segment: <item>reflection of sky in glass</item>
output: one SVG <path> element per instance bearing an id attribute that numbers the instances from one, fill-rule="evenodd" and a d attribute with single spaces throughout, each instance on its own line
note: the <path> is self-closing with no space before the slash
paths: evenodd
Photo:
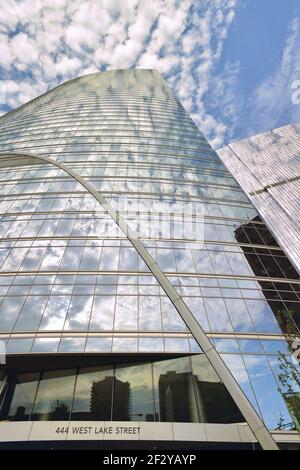
<path id="1" fill-rule="evenodd" d="M 40 117 L 41 108 L 33 103 L 19 110 L 11 121 L 8 115 L 2 140 L 9 139 L 11 148 L 26 149 L 63 161 L 92 183 L 117 208 L 132 211 L 123 216 L 135 230 L 142 224 L 142 234 L 159 236 L 161 231 L 167 240 L 141 240 L 163 271 L 169 273 L 171 281 L 205 331 L 221 333 L 280 334 L 281 330 L 274 315 L 280 298 L 284 298 L 284 288 L 267 294 L 255 277 L 251 258 L 237 242 L 236 231 L 255 217 L 256 213 L 227 171 L 159 77 L 144 71 L 126 73 L 128 79 L 139 86 L 139 94 L 132 104 L 125 94 L 130 88 L 130 99 L 133 93 L 123 72 L 111 72 L 112 88 L 108 87 L 107 75 L 91 75 L 47 95 L 43 103 L 43 121 Z M 28 160 L 26 166 L 4 167 L 0 173 L 1 213 L 0 235 L 6 239 L 0 245 L 0 260 L 1 272 L 13 275 L 0 277 L 0 295 L 10 295 L 0 300 L 0 327 L 2 331 L 46 332 L 55 331 L 56 338 L 36 338 L 32 352 L 53 352 L 59 347 L 60 352 L 83 352 L 87 334 L 105 334 L 109 336 L 87 337 L 86 352 L 125 352 L 144 351 L 186 352 L 199 349 L 193 339 L 179 335 L 187 330 L 179 314 L 152 276 L 145 275 L 149 270 L 111 218 L 81 185 L 63 171 L 48 164 L 31 165 Z M 167 221 L 170 214 L 192 214 L 200 203 L 205 215 L 205 244 L 201 245 L 168 238 Z M 217 338 L 216 345 L 220 352 L 241 352 L 255 357 L 254 353 L 285 351 L 285 343 L 250 340 Z M 254 361 L 248 364 L 251 384 L 241 356 L 225 356 L 256 407 L 258 402 L 264 417 L 266 403 L 259 397 L 265 390 L 257 385 Z M 67 132 L 54 121 L 58 117 L 64 121 L 63 100 L 58 107 L 56 99 L 72 98 L 75 91 L 88 98 L 85 104 L 73 102 L 68 114 Z M 266 374 L 265 388 L 277 394 L 278 406 L 272 410 L 275 416 L 281 406 L 280 397 L 271 378 L 277 366 L 272 355 L 272 375 Z M 28 351 L 31 339 L 11 338 L 8 351 Z M 121 105 L 118 110 L 107 108 L 112 92 Z M 253 223 L 257 239 L 264 243 L 262 224 Z M 274 250 L 263 259 L 264 271 L 261 276 L 268 278 L 267 256 L 275 257 Z M 156 212 L 152 223 L 148 221 L 147 214 L 151 210 Z M 120 270 L 129 276 L 107 276 Z M 83 332 L 84 338 L 72 337 L 71 332 Z M 58 338 L 62 330 L 68 334 L 68 338 Z M 46 272 L 48 276 L 35 275 L 37 270 Z M 84 113 L 84 106 L 89 106 L 90 115 Z M 32 278 L 20 275 L 32 271 Z M 141 331 L 140 338 L 129 333 Z M 155 87 L 147 87 L 154 79 Z"/>

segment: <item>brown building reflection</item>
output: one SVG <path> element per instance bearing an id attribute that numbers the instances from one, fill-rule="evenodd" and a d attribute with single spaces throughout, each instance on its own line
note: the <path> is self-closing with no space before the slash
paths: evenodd
<path id="1" fill-rule="evenodd" d="M 287 279 L 299 279 L 299 275 L 285 254 L 281 249 L 260 248 L 251 246 L 250 244 L 275 246 L 279 248 L 279 246 L 270 232 L 264 224 L 259 225 L 260 229 L 257 230 L 258 225 L 251 222 L 240 225 L 235 231 L 235 237 L 238 243 L 247 245 L 240 245 L 249 264 L 254 274 L 261 277 L 269 277 Z M 280 282 L 255 279 L 261 286 L 263 293 L 277 320 L 283 332 L 289 334 L 293 333 L 297 334 L 300 330 L 300 292 L 299 285 L 292 282 Z M 259 216 L 253 218 L 253 222 L 262 222 Z"/>
<path id="2" fill-rule="evenodd" d="M 160 420 L 166 422 L 196 422 L 219 423 L 233 423 L 245 421 L 239 410 L 229 394 L 223 384 L 219 382 L 200 381 L 198 377 L 189 372 L 179 373 L 175 371 L 169 371 L 160 376 L 158 384 L 159 386 L 159 398 Z"/>
<path id="3" fill-rule="evenodd" d="M 113 377 L 108 377 L 98 382 L 94 382 L 92 386 L 91 393 L 90 408 L 93 419 L 104 420 L 111 420 L 112 400 L 112 396 L 114 397 L 113 404 L 113 419 L 128 421 L 129 419 L 130 391 L 130 386 L 128 382 L 123 382 Z"/>
<path id="4" fill-rule="evenodd" d="M 89 410 L 83 411 L 72 411 L 72 420 L 90 420 L 109 421 L 112 419 L 129 421 L 130 393 L 130 386 L 128 382 L 123 382 L 111 376 L 107 376 L 102 380 L 92 383 L 90 390 Z"/>

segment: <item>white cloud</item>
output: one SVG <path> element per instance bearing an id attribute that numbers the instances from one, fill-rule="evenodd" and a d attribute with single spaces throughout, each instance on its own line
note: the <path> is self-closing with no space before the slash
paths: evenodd
<path id="1" fill-rule="evenodd" d="M 220 0 L 197 2 L 190 0 L 71 0 L 6 0 L 1 7 L 0 32 L 0 55 L 1 65 L 4 70 L 2 88 L 5 87 L 6 105 L 15 106 L 22 104 L 26 100 L 57 85 L 59 80 L 66 80 L 76 76 L 105 68 L 110 69 L 133 67 L 152 68 L 158 69 L 166 78 L 173 89 L 196 122 L 213 144 L 218 145 L 224 137 L 225 131 L 224 124 L 206 111 L 204 104 L 204 99 L 212 79 L 215 65 L 221 55 L 224 41 L 235 14 L 236 0 Z M 5 80 L 18 75 L 13 88 L 9 88 Z M 17 75 L 16 71 L 24 73 Z"/>
<path id="2" fill-rule="evenodd" d="M 15 36 L 11 39 L 10 44 L 11 50 L 14 57 L 19 63 L 25 65 L 33 63 L 37 61 L 39 53 L 37 47 L 36 43 L 27 35 L 22 32 Z"/>

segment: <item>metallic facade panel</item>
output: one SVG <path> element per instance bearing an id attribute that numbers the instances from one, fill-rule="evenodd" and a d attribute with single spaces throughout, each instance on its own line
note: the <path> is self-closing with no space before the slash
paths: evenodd
<path id="1" fill-rule="evenodd" d="M 296 268 L 300 273 L 300 245 L 299 241 L 300 225 L 299 221 L 300 201 L 300 123 L 286 126 L 233 143 L 218 151 L 219 155 L 245 191 Z"/>

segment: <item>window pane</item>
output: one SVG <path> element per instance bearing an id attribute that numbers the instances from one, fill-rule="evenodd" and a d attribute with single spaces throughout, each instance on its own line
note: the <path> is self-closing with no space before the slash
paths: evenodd
<path id="1" fill-rule="evenodd" d="M 72 331 L 81 330 L 85 330 L 87 329 L 90 316 L 90 312 L 92 304 L 93 297 L 89 296 L 73 296 L 70 304 L 65 324 L 64 329 L 67 330 L 74 330 Z"/>
<path id="2" fill-rule="evenodd" d="M 159 297 L 151 296 L 139 296 L 139 329 L 145 331 L 161 331 L 162 327 L 160 305 L 160 301 Z"/>
<path id="3" fill-rule="evenodd" d="M 254 326 L 251 320 L 247 309 L 244 301 L 239 299 L 226 299 L 225 301 L 227 309 L 229 313 L 233 327 L 235 332 L 255 332 Z"/>
<path id="4" fill-rule="evenodd" d="M 131 296 L 125 297 L 127 296 L 118 296 L 116 304 L 115 323 L 114 328 L 116 330 L 137 330 L 137 297 Z"/>
<path id="5" fill-rule="evenodd" d="M 69 370 L 45 372 L 39 386 L 33 412 L 33 420 L 68 420 L 69 418 L 72 402 L 76 369 L 71 369 Z"/>
<path id="6" fill-rule="evenodd" d="M 264 421 L 270 429 L 276 429 L 281 425 L 290 423 L 292 420 L 288 412 L 283 399 L 278 389 L 278 386 L 269 364 L 265 356 L 253 355 L 245 355 L 244 358 L 250 379 L 259 404 Z"/>
<path id="7" fill-rule="evenodd" d="M 142 365 L 130 366 L 117 366 L 115 373 L 113 413 L 113 421 L 154 421 L 153 394 L 151 364 L 140 364 Z"/>
<path id="8" fill-rule="evenodd" d="M 192 376 L 190 359 L 186 357 L 153 363 L 155 398 L 155 409 L 160 421 L 167 422 L 198 422 L 198 418 Z"/>
<path id="9" fill-rule="evenodd" d="M 86 368 L 80 369 L 77 379 L 73 408 L 71 418 L 74 420 L 110 420 L 111 418 L 112 397 L 113 383 L 113 369 L 108 366 L 103 366 L 101 367 Z"/>
<path id="10" fill-rule="evenodd" d="M 46 306 L 39 330 L 58 330 L 62 329 L 65 320 L 66 314 L 70 301 L 71 296 L 51 296 Z"/>
<path id="11" fill-rule="evenodd" d="M 21 374 L 16 376 L 15 383 L 12 390 L 9 391 L 9 397 L 5 398 L 10 401 L 8 413 L 6 419 L 14 421 L 25 421 L 29 420 L 32 409 L 34 399 L 38 382 L 39 375 L 37 372 L 32 374 Z"/>
<path id="12" fill-rule="evenodd" d="M 24 304 L 21 312 L 17 322 L 15 326 L 15 331 L 33 331 L 37 329 L 48 297 L 28 296 Z"/>
<path id="13" fill-rule="evenodd" d="M 25 297 L 6 297 L 0 306 L 0 317 L 1 331 L 9 331 L 12 327 L 24 303 Z"/>
<path id="14" fill-rule="evenodd" d="M 211 330 L 214 332 L 233 332 L 232 326 L 227 313 L 225 305 L 223 300 L 217 298 L 213 299 L 205 298 L 205 304 L 207 312 L 208 320 L 211 326 Z"/>
<path id="15" fill-rule="evenodd" d="M 91 330 L 112 330 L 113 328 L 114 315 L 115 301 L 115 297 L 111 296 L 105 296 L 101 297 L 95 295 L 94 300 L 89 328 Z"/>
<path id="16" fill-rule="evenodd" d="M 195 387 L 199 413 L 200 421 L 210 423 L 236 423 L 245 421 L 238 408 L 225 387 L 204 355 L 196 355 L 191 357 Z"/>

